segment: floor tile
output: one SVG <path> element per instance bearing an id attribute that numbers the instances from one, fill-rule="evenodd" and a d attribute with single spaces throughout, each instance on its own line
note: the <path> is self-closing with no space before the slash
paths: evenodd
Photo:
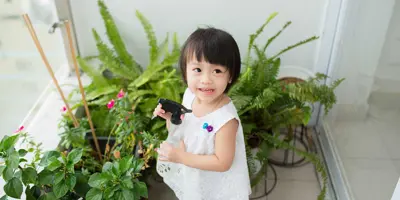
<path id="1" fill-rule="evenodd" d="M 279 180 L 283 180 L 290 181 L 288 180 L 304 181 L 317 181 L 315 170 L 314 166 L 310 163 L 303 166 L 294 168 L 289 168 L 274 166 L 275 169 L 277 173 L 277 179 Z M 272 177 L 268 177 L 269 180 Z"/>
<path id="2" fill-rule="evenodd" d="M 315 181 L 307 181 L 285 180 L 278 180 L 276 187 L 271 193 L 268 197 L 268 200 L 316 200 L 318 195 L 320 191 L 318 183 Z"/>
<path id="3" fill-rule="evenodd" d="M 392 160 L 383 160 L 361 159 L 356 159 L 346 159 L 344 165 L 351 189 L 356 199 L 365 200 L 390 199 L 393 193 L 395 186 L 398 181 L 399 177 L 399 173 L 396 168 Z"/>

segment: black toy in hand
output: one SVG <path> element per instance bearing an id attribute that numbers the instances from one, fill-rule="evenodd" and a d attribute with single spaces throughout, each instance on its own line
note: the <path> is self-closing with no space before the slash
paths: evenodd
<path id="1" fill-rule="evenodd" d="M 160 98 L 157 103 L 162 105 L 162 109 L 166 112 L 170 112 L 172 114 L 171 117 L 171 123 L 177 125 L 181 124 L 182 123 L 181 116 L 183 114 L 190 113 L 193 111 L 189 109 L 188 109 L 182 105 L 174 101 L 168 99 Z"/>

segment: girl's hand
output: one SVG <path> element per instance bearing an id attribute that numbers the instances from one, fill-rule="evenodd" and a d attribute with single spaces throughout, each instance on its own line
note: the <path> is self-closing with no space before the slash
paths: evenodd
<path id="1" fill-rule="evenodd" d="M 166 113 L 165 110 L 162 109 L 162 105 L 161 104 L 157 104 L 159 105 L 154 109 L 153 116 L 159 116 L 164 119 L 168 121 L 172 120 L 171 119 L 171 115 L 173 114 L 169 113 Z"/>
<path id="2" fill-rule="evenodd" d="M 180 147 L 175 147 L 168 143 L 164 141 L 164 142 L 160 144 L 160 149 L 156 150 L 159 154 L 159 160 L 163 161 L 167 161 L 171 162 L 180 163 L 182 155 L 185 151 L 185 146 L 183 141 L 181 139 L 180 143 Z"/>
<path id="3" fill-rule="evenodd" d="M 162 104 L 158 104 L 158 106 L 154 109 L 153 116 L 159 116 L 164 119 L 168 121 L 172 120 L 171 119 L 172 114 L 170 113 L 166 113 L 165 110 L 162 109 Z M 184 119 L 184 115 L 183 113 L 180 117 L 181 121 L 182 120 Z"/>

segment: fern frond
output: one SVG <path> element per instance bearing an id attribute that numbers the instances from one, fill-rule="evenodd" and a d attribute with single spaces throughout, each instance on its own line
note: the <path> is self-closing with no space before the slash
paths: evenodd
<path id="1" fill-rule="evenodd" d="M 322 161 L 321 160 L 315 153 L 311 153 L 300 150 L 286 142 L 281 140 L 277 137 L 277 135 L 274 136 L 266 134 L 262 134 L 262 137 L 271 143 L 275 144 L 278 148 L 280 148 L 294 151 L 295 152 L 299 155 L 304 157 L 312 163 L 313 163 L 317 171 L 321 176 L 323 184 L 323 186 L 318 196 L 318 200 L 324 200 L 326 195 L 327 185 L 328 181 L 328 177 L 327 172 Z"/>
<path id="2" fill-rule="evenodd" d="M 255 40 L 263 31 L 263 30 L 272 19 L 276 17 L 278 13 L 276 12 L 275 12 L 271 14 L 264 23 L 255 33 L 250 35 L 248 48 L 247 50 L 246 60 L 245 62 L 247 67 L 249 63 L 249 61 L 251 50 L 253 46 Z"/>
<path id="3" fill-rule="evenodd" d="M 101 96 L 111 94 L 117 94 L 120 89 L 115 85 L 110 85 L 103 87 L 99 87 L 95 90 L 93 90 L 89 92 L 87 92 L 86 96 L 86 100 L 89 101 L 91 101 L 95 99 L 100 97 Z"/>
<path id="4" fill-rule="evenodd" d="M 267 43 L 264 45 L 263 50 L 262 52 L 265 53 L 265 52 L 268 47 L 273 41 L 276 38 L 282 33 L 282 31 L 286 29 L 291 23 L 291 21 L 290 21 L 286 23 L 281 30 L 278 31 L 275 35 L 268 39 Z"/>
<path id="5" fill-rule="evenodd" d="M 157 63 L 158 52 L 157 39 L 153 30 L 153 28 L 151 24 L 148 20 L 149 19 L 145 18 L 143 14 L 137 10 L 136 11 L 136 15 L 143 27 L 147 36 L 148 42 L 150 49 L 149 48 L 150 61 L 150 65 L 153 65 L 156 61 Z"/>
<path id="6" fill-rule="evenodd" d="M 88 65 L 88 63 L 83 59 L 78 56 L 77 59 L 78 62 L 81 69 L 92 79 L 93 83 L 99 86 L 104 86 L 108 84 L 108 82 L 106 78 L 104 77 L 103 76 L 101 72 Z"/>
<path id="7" fill-rule="evenodd" d="M 141 70 L 127 50 L 124 42 L 122 38 L 119 33 L 118 29 L 111 14 L 109 12 L 107 7 L 103 1 L 104 0 L 100 0 L 98 1 L 98 5 L 100 8 L 100 13 L 103 19 L 107 34 L 108 38 L 110 42 L 113 46 L 117 54 L 119 59 L 124 65 L 133 70 L 136 73 L 132 76 L 137 77 L 141 72 Z"/>
<path id="8" fill-rule="evenodd" d="M 273 59 L 274 59 L 287 51 L 291 50 L 292 49 L 307 43 L 312 41 L 315 40 L 316 40 L 320 37 L 314 36 L 313 36 L 309 38 L 301 41 L 293 45 L 289 46 L 286 48 L 282 50 L 278 53 L 275 55 L 270 58 Z"/>
<path id="9" fill-rule="evenodd" d="M 262 93 L 255 97 L 255 98 L 252 104 L 253 104 L 254 107 L 258 109 L 263 109 L 268 108 L 268 106 L 272 104 L 275 101 L 279 95 L 269 88 L 265 88 Z"/>
<path id="10" fill-rule="evenodd" d="M 95 39 L 97 48 L 99 53 L 99 58 L 102 62 L 105 68 L 109 69 L 112 72 L 117 75 L 129 80 L 133 80 L 137 75 L 137 74 L 122 64 L 119 63 L 112 50 L 103 42 L 95 29 L 92 29 L 92 32 Z"/>
<path id="11" fill-rule="evenodd" d="M 166 37 L 163 42 L 159 45 L 158 50 L 157 56 L 156 60 L 158 61 L 161 57 L 162 55 L 167 56 L 169 55 L 169 33 L 167 33 Z"/>

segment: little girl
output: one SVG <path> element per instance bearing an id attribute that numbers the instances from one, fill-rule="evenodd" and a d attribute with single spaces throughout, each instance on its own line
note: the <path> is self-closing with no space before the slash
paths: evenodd
<path id="1" fill-rule="evenodd" d="M 160 175 L 164 177 L 164 182 L 173 190 L 178 198 L 182 200 L 248 200 L 251 192 L 242 126 L 235 107 L 230 98 L 226 95 L 229 89 L 237 80 L 240 73 L 241 62 L 239 50 L 236 42 L 229 33 L 215 28 L 207 28 L 205 29 L 198 29 L 189 36 L 182 49 L 179 63 L 184 80 L 188 87 L 184 93 L 182 105 L 194 112 L 181 116 L 183 122 L 172 131 L 170 122 L 171 116 L 162 109 L 162 105 L 158 105 L 153 112 L 154 116 L 159 116 L 167 120 L 168 133 L 180 136 L 180 144 L 174 145 L 164 141 L 157 150 L 159 154 L 158 165 L 163 165 L 163 170 L 159 170 Z M 165 167 L 165 173 L 172 168 L 176 169 L 167 176 L 163 173 Z M 172 164 L 167 166 L 159 163 L 168 163 Z"/>

